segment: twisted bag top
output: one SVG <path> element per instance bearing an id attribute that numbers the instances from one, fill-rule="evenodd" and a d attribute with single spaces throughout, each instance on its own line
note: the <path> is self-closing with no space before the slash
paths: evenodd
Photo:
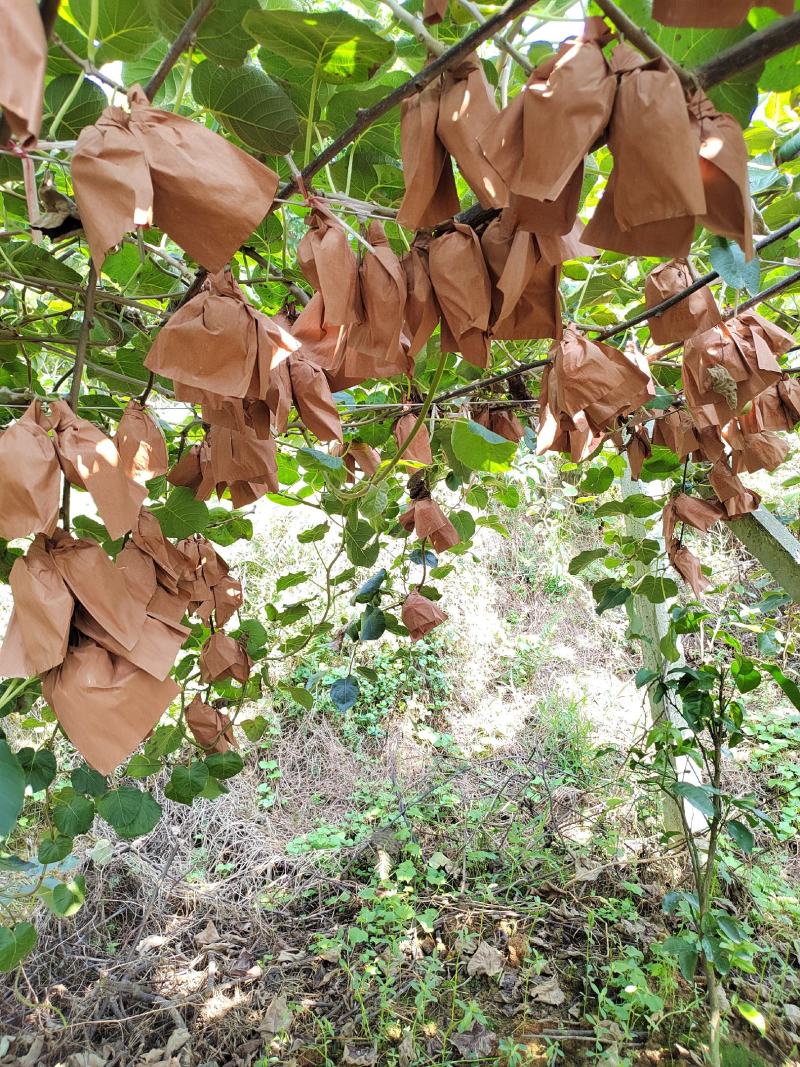
<path id="1" fill-rule="evenodd" d="M 193 120 L 151 106 L 141 87 L 136 85 L 128 93 L 130 113 L 118 107 L 107 107 L 96 124 L 82 129 L 72 161 L 73 188 L 95 267 L 100 271 L 106 254 L 133 228 L 155 224 L 209 271 L 219 271 L 262 220 L 274 199 L 279 176 L 228 141 Z"/>

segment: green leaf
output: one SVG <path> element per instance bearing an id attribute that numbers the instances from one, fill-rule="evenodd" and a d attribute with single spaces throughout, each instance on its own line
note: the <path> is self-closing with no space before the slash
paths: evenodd
<path id="1" fill-rule="evenodd" d="M 302 544 L 307 544 L 323 540 L 330 528 L 328 523 L 324 522 L 301 532 L 297 535 L 298 542 Z"/>
<path id="2" fill-rule="evenodd" d="M 0 927 L 0 972 L 7 972 L 13 969 L 28 956 L 36 944 L 37 936 L 35 927 L 28 923 L 19 923 L 12 927 Z"/>
<path id="3" fill-rule="evenodd" d="M 386 568 L 381 568 L 365 582 L 359 588 L 353 598 L 353 603 L 358 604 L 367 604 L 373 599 L 380 589 L 387 576 Z"/>
<path id="4" fill-rule="evenodd" d="M 35 277 L 46 281 L 63 282 L 80 285 L 83 281 L 80 274 L 72 268 L 61 262 L 45 248 L 29 243 L 5 244 L 5 251 L 15 268 L 24 276 Z"/>
<path id="5" fill-rule="evenodd" d="M 800 69 L 800 47 L 795 47 L 781 52 L 767 60 L 758 79 L 759 89 L 766 92 L 784 92 L 794 90 L 798 83 L 798 69 Z M 749 20 L 756 30 L 762 30 L 782 17 L 776 12 L 761 6 L 758 10 L 751 11 Z"/>
<path id="6" fill-rule="evenodd" d="M 258 9 L 258 0 L 216 0 L 215 4 L 200 26 L 195 43 L 206 56 L 222 66 L 237 67 L 242 64 L 249 48 L 253 46 L 242 29 L 242 20 L 247 12 Z M 168 39 L 174 39 L 196 6 L 196 0 L 146 0 L 145 6 L 150 16 Z"/>
<path id="7" fill-rule="evenodd" d="M 359 640 L 365 641 L 377 640 L 382 636 L 386 629 L 384 613 L 379 608 L 369 605 L 362 616 L 360 625 Z"/>
<path id="8" fill-rule="evenodd" d="M 777 665 L 764 662 L 760 662 L 759 666 L 770 675 L 789 699 L 796 709 L 800 710 L 800 689 L 796 683 L 791 679 L 787 677 Z"/>
<path id="9" fill-rule="evenodd" d="M 731 671 L 733 678 L 738 690 L 743 693 L 750 692 L 759 686 L 762 680 L 762 675 L 760 671 L 751 660 L 745 657 L 737 656 L 731 661 Z"/>
<path id="10" fill-rule="evenodd" d="M 235 71 L 226 70 L 207 60 L 194 69 L 192 83 L 192 93 L 199 104 L 209 109 L 222 124 L 248 146 L 258 151 L 273 155 L 284 154 L 291 150 L 300 132 L 294 107 L 284 90 L 259 68 L 249 64 Z"/>
<path id="11" fill-rule="evenodd" d="M 37 858 L 41 864 L 51 864 L 61 862 L 73 849 L 73 838 L 54 832 L 49 832 L 39 842 Z"/>
<path id="12" fill-rule="evenodd" d="M 95 797 L 102 795 L 108 788 L 106 778 L 88 765 L 84 764 L 72 770 L 70 777 L 73 789 L 79 793 Z"/>
<path id="13" fill-rule="evenodd" d="M 698 958 L 698 952 L 695 944 L 685 938 L 674 936 L 666 939 L 663 943 L 663 949 L 677 958 L 680 971 L 685 980 L 690 983 L 694 981 Z"/>
<path id="14" fill-rule="evenodd" d="M 281 9 L 248 12 L 243 21 L 244 29 L 266 48 L 267 53 L 274 51 L 303 77 L 314 76 L 325 82 L 365 81 L 394 56 L 394 45 L 380 36 L 367 24 L 342 11 L 308 12 Z"/>
<path id="15" fill-rule="evenodd" d="M 673 789 L 675 793 L 707 818 L 712 819 L 715 813 L 709 787 L 700 786 L 685 782 L 674 783 Z"/>
<path id="16" fill-rule="evenodd" d="M 598 615 L 602 614 L 606 611 L 625 604 L 632 594 L 630 589 L 625 587 L 611 579 L 603 579 L 592 586 L 592 591 L 596 604 L 596 611 Z"/>
<path id="17" fill-rule="evenodd" d="M 50 889 L 49 887 L 42 890 L 40 894 L 46 905 L 57 915 L 63 917 L 68 917 L 78 912 L 85 901 L 85 880 L 81 875 L 68 882 L 58 882 Z"/>
<path id="18" fill-rule="evenodd" d="M 735 1000 L 735 1006 L 743 1018 L 747 1021 L 764 1037 L 767 1027 L 766 1020 L 763 1014 L 757 1007 L 750 1003 L 741 1000 L 737 997 Z"/>
<path id="19" fill-rule="evenodd" d="M 509 441 L 478 423 L 467 420 L 459 420 L 454 423 L 451 440 L 453 451 L 457 459 L 471 470 L 494 472 L 506 471 L 517 450 L 516 444 Z"/>
<path id="20" fill-rule="evenodd" d="M 342 458 L 334 456 L 315 448 L 303 447 L 298 450 L 297 455 L 299 463 L 307 469 L 317 470 L 325 473 L 334 472 L 344 475 L 345 467 Z"/>
<path id="21" fill-rule="evenodd" d="M 156 773 L 161 769 L 161 764 L 158 759 L 142 754 L 136 754 L 130 760 L 124 772 L 126 776 L 134 778 L 144 778 Z"/>
<path id="22" fill-rule="evenodd" d="M 0 741 L 0 837 L 7 837 L 16 825 L 16 821 L 23 805 L 26 782 L 24 771 L 6 741 Z"/>
<path id="23" fill-rule="evenodd" d="M 251 719 L 242 721 L 238 723 L 248 740 L 252 743 L 258 742 L 264 735 L 268 729 L 269 723 L 267 719 L 262 715 L 258 715 Z"/>
<path id="24" fill-rule="evenodd" d="M 101 43 L 96 59 L 97 65 L 102 66 L 111 60 L 130 59 L 140 56 L 158 39 L 159 33 L 141 0 L 103 0 L 98 5 L 98 15 L 97 38 Z M 91 20 L 92 0 L 71 0 L 70 9 L 75 21 L 84 33 L 88 33 Z"/>
<path id="25" fill-rule="evenodd" d="M 27 784 L 31 787 L 32 792 L 36 793 L 47 788 L 55 777 L 57 767 L 55 757 L 51 751 L 47 749 L 34 750 L 28 746 L 16 752 L 17 759 L 25 775 Z"/>
<path id="26" fill-rule="evenodd" d="M 208 780 L 209 770 L 203 762 L 195 761 L 188 766 L 178 765 L 173 768 L 169 781 L 166 786 L 164 792 L 165 797 L 176 802 L 190 806 L 193 800 L 202 792 Z"/>
<path id="27" fill-rule="evenodd" d="M 376 561 L 380 550 L 380 545 L 378 539 L 374 537 L 375 532 L 369 523 L 357 519 L 353 521 L 348 521 L 344 533 L 344 543 L 347 556 L 351 563 L 358 567 L 372 567 Z"/>
<path id="28" fill-rule="evenodd" d="M 132 839 L 148 833 L 156 826 L 161 817 L 162 809 L 150 794 L 131 787 L 121 787 L 106 793 L 98 802 L 97 807 L 99 815 L 114 828 L 121 838 Z"/>
<path id="29" fill-rule="evenodd" d="M 71 837 L 87 832 L 91 828 L 95 813 L 95 807 L 91 800 L 79 794 L 73 788 L 67 788 L 58 792 L 56 802 L 52 810 L 52 820 L 59 831 L 66 836 Z"/>
<path id="30" fill-rule="evenodd" d="M 608 553 L 608 549 L 602 548 L 600 549 L 586 550 L 577 554 L 570 562 L 568 566 L 568 572 L 572 575 L 577 575 L 594 561 L 605 557 Z"/>
<path id="31" fill-rule="evenodd" d="M 163 533 L 166 537 L 178 539 L 188 537 L 205 529 L 210 520 L 209 511 L 205 503 L 196 500 L 193 492 L 188 487 L 178 486 L 173 489 L 163 504 L 153 506 L 151 510 L 158 519 Z"/>
<path id="32" fill-rule="evenodd" d="M 210 774 L 217 780 L 224 780 L 232 777 L 241 772 L 244 766 L 242 758 L 238 753 L 232 750 L 222 753 L 213 753 L 206 758 L 205 764 Z"/>
<path id="33" fill-rule="evenodd" d="M 305 583 L 312 576 L 306 571 L 300 571 L 298 572 L 292 572 L 281 576 L 276 583 L 276 591 L 281 592 Z"/>
<path id="34" fill-rule="evenodd" d="M 86 77 L 82 82 L 80 88 L 61 119 L 57 132 L 58 138 L 76 138 L 84 127 L 94 124 L 108 104 L 108 100 L 100 87 Z M 76 80 L 73 74 L 64 74 L 56 77 L 47 84 L 44 94 L 44 111 L 46 116 L 54 117 L 72 91 Z"/>
<path id="35" fill-rule="evenodd" d="M 660 576 L 650 575 L 645 575 L 639 582 L 634 591 L 636 595 L 642 597 L 655 604 L 661 604 L 678 595 L 678 587 L 674 580 Z"/>
<path id="36" fill-rule="evenodd" d="M 290 695 L 292 699 L 306 709 L 309 710 L 313 709 L 314 699 L 313 694 L 308 690 L 300 686 L 291 685 L 287 683 L 279 683 L 279 688 Z"/>
<path id="37" fill-rule="evenodd" d="M 716 238 L 715 242 L 710 251 L 710 258 L 713 267 L 727 284 L 737 290 L 745 289 L 752 295 L 758 294 L 760 286 L 760 263 L 757 256 L 747 262 L 742 250 L 737 243 L 721 238 Z"/>
<path id="38" fill-rule="evenodd" d="M 336 707 L 340 712 L 344 712 L 356 704 L 361 695 L 359 683 L 356 677 L 352 675 L 348 675 L 347 677 L 335 680 L 330 689 L 330 693 L 331 699 Z"/>

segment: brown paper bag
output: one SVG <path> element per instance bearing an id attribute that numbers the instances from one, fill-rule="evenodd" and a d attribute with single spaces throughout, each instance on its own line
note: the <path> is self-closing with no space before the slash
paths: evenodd
<path id="1" fill-rule="evenodd" d="M 272 203 L 278 184 L 277 174 L 199 122 L 151 106 L 139 85 L 128 90 L 129 114 L 119 107 L 107 107 L 96 124 L 82 129 L 71 164 L 75 196 L 96 269 L 100 271 L 106 254 L 133 228 L 156 224 L 203 267 L 213 272 L 221 270 L 264 217 Z"/>
<path id="2" fill-rule="evenodd" d="M 371 359 L 371 377 L 389 377 L 396 374 L 409 374 L 413 372 L 413 361 L 409 361 L 407 351 L 401 343 L 406 301 L 406 276 L 399 259 L 390 246 L 380 222 L 373 219 L 368 228 L 368 239 L 375 252 L 365 252 L 359 271 L 360 292 L 363 310 L 362 322 L 349 327 L 348 345 Z"/>
<path id="3" fill-rule="evenodd" d="M 228 716 L 204 702 L 198 693 L 184 711 L 186 723 L 198 744 L 204 751 L 223 753 L 236 746 L 232 725 Z"/>
<path id="4" fill-rule="evenodd" d="M 449 0 L 424 0 L 423 5 L 423 20 L 426 25 L 431 25 L 439 23 L 444 19 L 448 12 Z"/>
<path id="5" fill-rule="evenodd" d="M 455 528 L 446 517 L 437 503 L 428 496 L 422 496 L 414 500 L 409 510 L 399 517 L 399 523 L 409 532 L 414 531 L 420 540 L 429 540 L 435 552 L 440 553 L 460 543 L 460 537 Z"/>
<path id="6" fill-rule="evenodd" d="M 207 684 L 226 678 L 231 678 L 244 685 L 249 678 L 253 663 L 245 647 L 233 638 L 221 631 L 217 631 L 208 638 L 200 654 L 200 673 L 202 681 Z"/>
<path id="7" fill-rule="evenodd" d="M 51 533 L 57 522 L 61 491 L 61 473 L 53 442 L 48 433 L 50 422 L 42 411 L 40 401 L 34 400 L 19 419 L 0 433 L 0 537 L 9 540 L 42 532 Z"/>
<path id="8" fill-rule="evenodd" d="M 300 346 L 281 325 L 259 312 L 250 304 L 229 272 L 222 271 L 206 278 L 200 293 L 173 314 L 158 334 L 144 362 L 147 369 L 175 381 L 177 398 L 196 403 L 198 395 L 190 390 L 201 390 L 225 397 L 265 399 L 272 368 Z"/>
<path id="9" fill-rule="evenodd" d="M 132 597 L 145 608 L 147 616 L 176 627 L 180 625 L 188 606 L 189 596 L 180 589 L 173 589 L 170 583 L 165 580 L 164 572 L 157 568 L 153 558 L 131 541 L 127 543 L 119 553 L 115 562 L 116 568 L 122 573 Z"/>
<path id="10" fill-rule="evenodd" d="M 402 606 L 401 615 L 402 621 L 408 630 L 412 641 L 416 642 L 425 636 L 436 627 L 447 620 L 448 616 L 433 602 L 414 589 L 407 596 Z"/>
<path id="11" fill-rule="evenodd" d="M 65 476 L 70 483 L 89 492 L 111 539 L 119 539 L 136 525 L 142 504 L 147 495 L 146 489 L 128 477 L 114 442 L 92 423 L 76 415 L 65 401 L 56 401 L 51 404 L 51 415 L 57 455 Z"/>
<path id="12" fill-rule="evenodd" d="M 668 547 L 668 557 L 671 564 L 681 577 L 690 587 L 697 598 L 702 598 L 703 594 L 712 584 L 702 573 L 699 559 L 685 546 L 680 545 L 679 540 L 673 540 Z"/>
<path id="13" fill-rule="evenodd" d="M 793 12 L 793 0 L 653 0 L 653 17 L 666 26 L 706 28 L 727 28 L 734 27 L 744 22 L 752 8 L 756 6 L 769 6 L 782 15 L 787 16 Z"/>
<path id="14" fill-rule="evenodd" d="M 762 470 L 773 471 L 784 462 L 790 451 L 789 444 L 774 431 L 761 431 L 754 433 L 743 433 L 740 430 L 735 443 L 729 441 L 732 448 L 732 468 L 735 475 L 744 471 L 752 473 Z"/>
<path id="15" fill-rule="evenodd" d="M 748 167 L 749 155 L 741 126 L 731 115 L 719 112 L 703 92 L 698 92 L 689 103 L 689 115 L 700 142 L 700 166 L 706 201 L 706 211 L 697 220 L 710 231 L 739 242 L 747 259 L 754 257 L 751 203 Z"/>
<path id="16" fill-rule="evenodd" d="M 544 236 L 565 236 L 571 233 L 576 225 L 582 190 L 585 163 L 581 161 L 561 193 L 553 200 L 539 200 L 514 194 L 509 194 L 509 202 L 502 215 L 503 224 L 507 232 L 512 233 L 518 230 L 535 233 L 540 239 Z"/>
<path id="17" fill-rule="evenodd" d="M 489 335 L 495 339 L 518 340 L 541 338 L 561 338 L 562 326 L 559 292 L 560 267 L 551 265 L 542 258 L 535 236 L 521 230 L 507 233 L 502 219 L 498 218 L 489 223 L 481 239 L 481 247 L 492 284 L 492 322 Z"/>
<path id="18" fill-rule="evenodd" d="M 159 680 L 125 660 L 106 651 L 93 642 L 86 640 L 70 650 L 63 664 L 44 676 L 41 691 L 71 742 L 89 764 L 102 774 L 109 774 L 133 752 L 160 720 L 162 714 L 181 690 L 172 679 Z"/>
<path id="19" fill-rule="evenodd" d="M 131 594 L 124 576 L 115 566 L 100 545 L 87 539 L 76 539 L 59 528 L 46 546 L 54 565 L 77 602 L 82 605 L 90 616 L 126 649 L 131 650 L 138 640 L 144 623 L 145 609 Z"/>
<path id="20" fill-rule="evenodd" d="M 14 598 L 14 605 L 5 640 L 0 651 L 0 676 L 22 678 L 39 674 L 60 664 L 66 655 L 74 603 L 74 598 L 47 550 L 44 535 L 37 535 L 25 556 L 17 559 L 11 569 L 9 581 Z"/>
<path id="21" fill-rule="evenodd" d="M 720 323 L 721 317 L 709 286 L 705 286 L 657 316 L 649 318 L 648 323 L 652 341 L 657 344 L 667 344 L 678 341 L 683 341 Z M 648 275 L 645 282 L 645 299 L 648 307 L 655 306 L 688 288 L 694 282 L 688 264 L 681 260 L 673 260 L 655 267 Z"/>
<path id="22" fill-rule="evenodd" d="M 330 450 L 331 455 L 342 459 L 348 472 L 348 482 L 354 483 L 356 470 L 360 470 L 370 479 L 377 471 L 381 462 L 379 453 L 370 446 L 361 442 L 349 441 L 344 443 L 333 442 Z"/>
<path id="23" fill-rule="evenodd" d="M 782 371 L 775 357 L 786 352 L 793 343 L 791 336 L 753 311 L 746 311 L 722 324 L 688 339 L 684 346 L 683 379 L 687 404 L 698 427 L 724 425 L 750 401 L 781 378 Z"/>
<path id="24" fill-rule="evenodd" d="M 466 224 L 454 223 L 452 231 L 444 234 L 431 242 L 429 252 L 430 277 L 436 298 L 442 313 L 442 352 L 459 351 L 466 360 L 482 368 L 488 367 L 490 354 L 488 331 L 491 313 L 491 282 L 477 233 Z"/>
<path id="25" fill-rule="evenodd" d="M 83 634 L 108 651 L 131 663 L 156 679 L 165 680 L 174 666 L 179 650 L 191 633 L 191 628 L 175 623 L 168 623 L 146 614 L 138 639 L 132 648 L 127 649 L 117 641 L 80 606 L 75 614 L 74 625 Z"/>
<path id="26" fill-rule="evenodd" d="M 620 79 L 610 123 L 609 145 L 615 164 L 602 198 L 583 236 L 591 245 L 633 255 L 685 257 L 693 238 L 696 218 L 707 211 L 698 155 L 698 137 L 689 120 L 683 89 L 676 73 L 662 60 L 645 61 L 625 45 L 616 48 L 611 62 Z"/>
<path id="27" fill-rule="evenodd" d="M 597 341 L 591 341 L 571 325 L 560 342 L 556 342 L 551 349 L 553 360 L 551 371 L 556 387 L 556 397 L 559 411 L 569 417 L 579 430 L 584 420 L 595 435 L 608 431 L 619 416 L 630 414 L 645 403 L 655 393 L 650 373 L 617 349 Z"/>
<path id="28" fill-rule="evenodd" d="M 690 413 L 685 409 L 681 408 L 658 416 L 655 421 L 652 440 L 654 445 L 658 445 L 671 449 L 680 459 L 684 459 L 699 447 L 699 439 Z"/>
<path id="29" fill-rule="evenodd" d="M 3 53 L 0 69 L 0 107 L 12 133 L 23 146 L 29 147 L 34 144 L 40 133 L 44 79 L 47 63 L 47 43 L 38 5 L 34 0 L 0 0 L 0 37 Z"/>
<path id="30" fill-rule="evenodd" d="M 406 275 L 407 289 L 404 330 L 409 339 L 408 358 L 413 361 L 430 339 L 440 321 L 440 311 L 432 286 L 429 273 L 429 249 L 432 238 L 428 235 L 418 234 L 415 238 L 410 250 L 402 257 L 401 262 Z"/>
<path id="31" fill-rule="evenodd" d="M 402 454 L 402 461 L 429 467 L 433 462 L 429 432 L 427 426 L 423 424 L 418 431 L 409 446 Z M 417 423 L 417 415 L 413 413 L 407 413 L 399 418 L 394 424 L 393 431 L 398 448 L 404 443 Z"/>
<path id="32" fill-rule="evenodd" d="M 577 415 L 575 419 L 562 410 L 559 383 L 559 375 L 552 363 L 545 367 L 542 377 L 540 391 L 539 423 L 537 433 L 537 456 L 549 451 L 568 453 L 573 461 L 579 462 L 588 457 L 600 444 L 601 438 L 592 431 L 583 413 Z"/>
<path id="33" fill-rule="evenodd" d="M 557 56 L 548 59 L 533 72 L 524 88 L 478 138 L 482 150 L 503 178 L 512 193 L 537 200 L 554 201 L 559 197 L 590 150 L 608 125 L 617 85 L 601 49 L 612 37 L 602 18 L 591 18 L 586 21 L 582 36 L 564 42 Z"/>
<path id="34" fill-rule="evenodd" d="M 312 209 L 307 218 L 308 229 L 297 246 L 297 264 L 309 282 L 321 295 L 324 305 L 324 323 L 336 325 L 347 325 L 359 321 L 361 312 L 358 271 L 358 261 L 350 245 L 347 234 L 332 211 L 317 196 L 309 199 Z"/>
<path id="35" fill-rule="evenodd" d="M 293 399 L 303 424 L 321 441 L 342 441 L 341 421 L 325 375 L 317 365 L 306 359 L 298 356 L 293 356 L 288 360 Z"/>
<path id="36" fill-rule="evenodd" d="M 138 400 L 130 400 L 118 425 L 114 442 L 120 455 L 123 471 L 130 478 L 140 477 L 144 482 L 166 473 L 168 466 L 166 442 L 162 430 L 143 405 Z"/>
<path id="37" fill-rule="evenodd" d="M 212 479 L 219 497 L 228 489 L 235 509 L 253 502 L 269 492 L 278 492 L 277 455 L 275 440 L 261 440 L 250 430 L 240 433 L 215 426 L 208 433 L 210 463 Z"/>
<path id="38" fill-rule="evenodd" d="M 766 389 L 755 398 L 751 411 L 739 418 L 745 432 L 754 433 L 764 430 L 783 431 L 792 431 L 800 420 L 800 383 L 795 378 L 784 375 L 780 381 Z"/>
<path id="39" fill-rule="evenodd" d="M 457 214 L 460 208 L 450 157 L 436 130 L 443 87 L 441 76 L 428 84 L 419 92 L 403 100 L 400 106 L 400 144 L 405 193 L 398 212 L 398 223 L 410 229 L 429 228 Z"/>
<path id="40" fill-rule="evenodd" d="M 493 92 L 488 83 L 481 60 L 474 52 L 457 65 L 445 71 L 442 76 L 436 131 L 439 140 L 451 157 L 455 160 L 462 175 L 484 208 L 504 207 L 508 202 L 508 190 L 504 180 L 481 149 L 477 138 L 498 121 L 499 113 Z M 435 221 L 440 221 L 457 213 L 459 209 L 457 198 L 455 209 Z"/>
<path id="41" fill-rule="evenodd" d="M 192 563 L 191 575 L 182 584 L 182 588 L 188 589 L 190 594 L 189 609 L 194 611 L 202 621 L 208 624 L 213 611 L 218 628 L 224 626 L 244 602 L 241 582 L 230 577 L 228 565 L 216 552 L 211 543 L 200 535 L 178 542 L 178 548 Z"/>
<path id="42" fill-rule="evenodd" d="M 509 408 L 501 407 L 495 408 L 487 407 L 474 416 L 475 421 L 500 436 L 516 444 L 524 437 L 524 427 L 515 413 Z"/>
<path id="43" fill-rule="evenodd" d="M 348 346 L 348 331 L 346 327 L 324 324 L 324 304 L 320 293 L 316 293 L 297 318 L 292 328 L 292 336 L 300 345 L 297 355 L 322 368 L 332 392 L 348 389 L 363 382 L 372 373 L 372 362 L 370 358 L 355 352 Z M 282 409 L 278 418 L 287 419 L 292 404 L 291 385 L 287 360 L 280 366 L 286 368 L 285 381 L 279 380 L 280 389 L 276 391 L 277 405 Z M 284 386 L 287 390 L 285 397 L 283 392 Z M 282 432 L 278 423 L 278 432 Z"/>
<path id="44" fill-rule="evenodd" d="M 167 475 L 169 483 L 178 486 L 184 486 L 193 490 L 197 499 L 203 501 L 208 500 L 216 486 L 211 463 L 211 453 L 209 441 L 207 437 L 203 442 L 193 445 L 177 462 Z"/>
<path id="45" fill-rule="evenodd" d="M 743 485 L 738 476 L 734 474 L 723 458 L 713 465 L 709 474 L 709 480 L 718 498 L 724 506 L 727 518 L 734 519 L 757 510 L 761 501 L 760 496 Z"/>
<path id="46" fill-rule="evenodd" d="M 650 437 L 645 427 L 640 426 L 634 428 L 625 449 L 632 479 L 637 482 L 641 475 L 643 465 L 652 453 Z"/>
<path id="47" fill-rule="evenodd" d="M 191 564 L 179 547 L 175 546 L 164 536 L 157 518 L 149 509 L 143 508 L 140 514 L 137 526 L 132 533 L 132 543 L 153 561 L 158 584 L 174 593 L 190 573 Z"/>

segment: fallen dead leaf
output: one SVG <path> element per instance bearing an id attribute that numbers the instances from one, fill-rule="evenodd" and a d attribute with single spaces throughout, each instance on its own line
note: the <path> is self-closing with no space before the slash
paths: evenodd
<path id="1" fill-rule="evenodd" d="M 137 953 L 142 954 L 153 951 L 166 945 L 169 939 L 165 936 L 159 935 L 151 935 L 142 939 L 137 943 L 136 948 Z"/>
<path id="2" fill-rule="evenodd" d="M 565 1001 L 566 997 L 556 978 L 550 978 L 529 989 L 529 996 L 534 1000 L 550 1005 L 556 1006 L 561 1004 Z"/>
<path id="3" fill-rule="evenodd" d="M 293 1014 L 288 1007 L 286 996 L 277 996 L 271 1002 L 264 1014 L 260 1029 L 271 1034 L 275 1034 L 288 1029 L 292 1022 Z"/>
<path id="4" fill-rule="evenodd" d="M 204 930 L 197 934 L 194 939 L 196 945 L 203 947 L 207 947 L 212 944 L 216 943 L 220 941 L 220 935 L 213 921 L 209 920 Z"/>
<path id="5" fill-rule="evenodd" d="M 377 1049 L 374 1045 L 366 1048 L 359 1048 L 346 1044 L 343 1050 L 343 1054 L 342 1063 L 354 1067 L 371 1067 L 377 1063 Z"/>
<path id="6" fill-rule="evenodd" d="M 487 942 L 481 941 L 473 955 L 467 963 L 467 972 L 469 976 L 482 975 L 489 977 L 495 976 L 503 971 L 504 957 L 498 950 Z"/>
<path id="7" fill-rule="evenodd" d="M 484 1026 L 476 1018 L 467 1030 L 451 1035 L 450 1042 L 464 1058 L 479 1058 L 491 1056 L 497 1051 L 498 1041 L 497 1034 Z"/>
<path id="8" fill-rule="evenodd" d="M 398 1047 L 398 1057 L 399 1067 L 408 1067 L 416 1061 L 416 1053 L 413 1039 L 411 1033 L 406 1033 Z"/>

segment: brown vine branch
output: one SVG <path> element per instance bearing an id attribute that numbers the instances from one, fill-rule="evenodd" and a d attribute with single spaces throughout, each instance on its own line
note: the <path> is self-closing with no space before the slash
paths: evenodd
<path id="1" fill-rule="evenodd" d="M 186 48 L 191 45 L 202 22 L 214 6 L 216 0 L 201 0 L 184 24 L 180 32 L 156 70 L 145 88 L 145 93 L 148 99 L 152 101 L 168 75 Z"/>
<path id="2" fill-rule="evenodd" d="M 662 59 L 672 68 L 681 81 L 686 90 L 695 91 L 697 84 L 696 75 L 686 69 L 679 64 L 652 39 L 646 31 L 640 27 L 630 18 L 611 0 L 595 0 L 595 3 L 626 39 L 645 55 L 653 59 Z"/>
<path id="3" fill-rule="evenodd" d="M 94 313 L 95 296 L 97 281 L 97 273 L 93 264 L 91 263 L 88 274 L 83 318 L 81 324 L 76 352 L 69 397 L 69 404 L 73 411 L 77 409 L 77 406 Z"/>
<path id="4" fill-rule="evenodd" d="M 778 20 L 763 30 L 749 36 L 696 69 L 694 73 L 702 88 L 709 88 L 722 82 L 732 75 L 766 60 L 787 50 L 800 42 L 800 12 Z"/>
<path id="5" fill-rule="evenodd" d="M 308 182 L 380 117 L 423 88 L 445 71 L 458 63 L 482 43 L 493 36 L 501 28 L 535 4 L 537 0 L 513 0 L 508 6 L 497 13 L 385 97 L 368 108 L 359 110 L 355 121 L 300 172 L 303 180 Z M 298 189 L 297 181 L 293 177 L 279 191 L 278 198 L 283 199 Z"/>

